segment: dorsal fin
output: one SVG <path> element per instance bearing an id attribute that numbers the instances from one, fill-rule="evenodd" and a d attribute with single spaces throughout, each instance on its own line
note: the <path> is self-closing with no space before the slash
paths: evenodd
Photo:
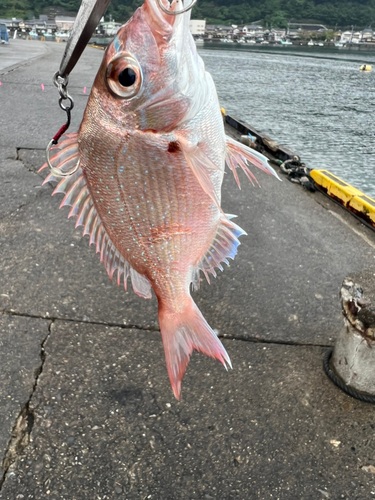
<path id="1" fill-rule="evenodd" d="M 68 177 L 57 177 L 50 173 L 42 183 L 53 182 L 58 182 L 52 194 L 63 193 L 65 195 L 59 207 L 72 206 L 68 217 L 77 216 L 76 227 L 84 225 L 83 235 L 89 234 L 90 238 L 90 244 L 95 243 L 96 253 L 100 253 L 100 257 L 111 280 L 117 269 L 117 284 L 120 285 L 122 274 L 125 291 L 127 287 L 127 280 L 130 275 L 134 292 L 144 298 L 151 298 L 151 283 L 147 278 L 133 269 L 117 250 L 106 231 L 93 202 L 82 170 L 79 166 L 77 171 Z M 66 139 L 53 149 L 60 149 L 50 160 L 54 167 L 63 171 L 70 171 L 77 163 L 79 156 L 77 134 L 69 134 Z M 47 167 L 45 163 L 39 171 Z"/>

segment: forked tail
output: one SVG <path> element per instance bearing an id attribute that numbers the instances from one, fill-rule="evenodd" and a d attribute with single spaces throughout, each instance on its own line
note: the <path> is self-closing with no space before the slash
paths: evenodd
<path id="1" fill-rule="evenodd" d="M 159 303 L 159 321 L 165 353 L 167 368 L 171 384 L 175 396 L 179 401 L 181 392 L 181 382 L 192 352 L 194 349 L 219 360 L 226 367 L 226 363 L 231 367 L 231 363 L 228 355 L 222 344 L 203 316 L 191 297 L 189 296 L 185 307 L 181 310 L 177 312 L 166 308 L 164 305 Z"/>

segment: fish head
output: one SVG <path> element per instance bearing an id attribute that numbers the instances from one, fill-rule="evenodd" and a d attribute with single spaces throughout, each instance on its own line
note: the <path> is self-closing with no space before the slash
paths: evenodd
<path id="1" fill-rule="evenodd" d="M 99 106 L 118 127 L 128 129 L 152 130 L 158 132 L 169 132 L 192 118 L 202 107 L 205 101 L 207 89 L 203 62 L 197 53 L 195 44 L 189 30 L 190 11 L 176 15 L 166 14 L 160 7 L 158 0 L 145 0 L 144 4 L 135 12 L 133 16 L 119 31 L 107 50 L 93 86 L 91 104 Z M 172 0 L 171 10 L 181 10 L 182 0 Z M 168 0 L 161 0 L 165 8 L 169 8 Z"/>

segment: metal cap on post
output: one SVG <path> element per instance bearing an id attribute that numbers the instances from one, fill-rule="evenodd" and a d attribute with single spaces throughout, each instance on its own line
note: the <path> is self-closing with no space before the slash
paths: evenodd
<path id="1" fill-rule="evenodd" d="M 338 336 L 332 354 L 332 349 L 327 352 L 324 359 L 324 369 L 327 375 L 338 387 L 351 396 L 369 403 L 375 404 L 375 307 L 371 306 L 371 301 L 364 298 L 364 290 L 349 277 L 344 279 L 340 293 L 341 304 L 344 318 L 344 323 Z"/>
<path id="2" fill-rule="evenodd" d="M 75 21 L 70 38 L 69 39 L 59 68 L 58 75 L 61 79 L 66 80 L 76 64 L 90 39 L 101 18 L 104 14 L 111 0 L 82 0 L 82 2 Z"/>

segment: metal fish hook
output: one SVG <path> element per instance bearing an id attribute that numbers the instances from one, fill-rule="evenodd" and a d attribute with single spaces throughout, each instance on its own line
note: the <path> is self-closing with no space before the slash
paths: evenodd
<path id="1" fill-rule="evenodd" d="M 62 172 L 58 169 L 54 167 L 53 166 L 50 161 L 50 150 L 51 146 L 57 144 L 55 143 L 53 138 L 49 143 L 46 149 L 46 156 L 47 164 L 50 169 L 50 171 L 54 176 L 59 177 L 68 177 L 75 173 L 78 169 L 80 164 L 80 160 L 79 158 L 74 168 L 68 172 Z"/>
<path id="2" fill-rule="evenodd" d="M 188 11 L 193 8 L 194 5 L 196 4 L 197 0 L 192 0 L 192 2 L 190 5 L 183 9 L 178 11 L 171 11 L 165 8 L 162 4 L 162 0 L 157 0 L 159 6 L 163 12 L 169 15 L 174 15 L 174 16 L 182 14 Z"/>
<path id="3" fill-rule="evenodd" d="M 71 120 L 71 110 L 74 105 L 73 99 L 69 95 L 66 90 L 67 80 L 65 85 L 62 89 L 57 83 L 55 83 L 59 88 L 59 92 L 61 96 L 59 100 L 59 105 L 65 112 L 67 116 L 67 121 L 59 130 L 51 140 L 48 144 L 46 151 L 46 156 L 47 164 L 52 174 L 59 177 L 67 177 L 73 174 L 78 170 L 79 166 L 79 159 L 76 165 L 71 171 L 64 173 L 60 170 L 56 168 L 51 164 L 49 155 L 52 145 L 57 145 L 59 140 L 69 127 Z M 66 99 L 70 101 L 70 106 L 65 106 L 62 101 Z"/>

